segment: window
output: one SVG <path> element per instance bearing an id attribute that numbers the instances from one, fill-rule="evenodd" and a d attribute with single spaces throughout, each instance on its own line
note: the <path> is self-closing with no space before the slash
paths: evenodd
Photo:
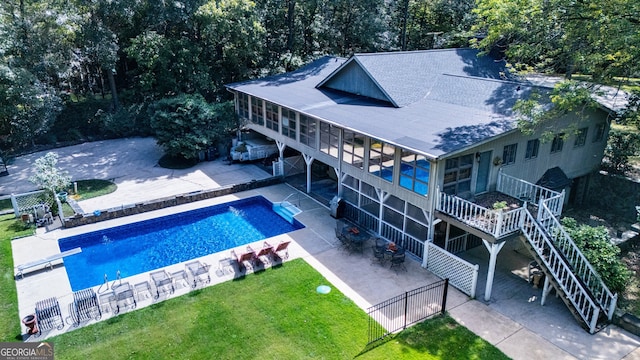
<path id="1" fill-rule="evenodd" d="M 537 158 L 540 143 L 539 139 L 528 140 L 525 156 L 525 159 L 530 159 Z"/>
<path id="2" fill-rule="evenodd" d="M 282 112 L 281 118 L 282 122 L 282 134 L 292 139 L 296 140 L 296 124 L 297 124 L 295 111 L 286 108 L 282 108 L 281 112 Z"/>
<path id="3" fill-rule="evenodd" d="M 562 151 L 564 140 L 564 133 L 559 133 L 561 134 L 556 134 L 552 142 L 551 147 L 551 153 L 556 153 Z"/>
<path id="4" fill-rule="evenodd" d="M 249 118 L 249 102 L 248 95 L 244 93 L 238 93 L 238 113 L 239 117 L 247 119 Z"/>
<path id="5" fill-rule="evenodd" d="M 364 157 L 364 135 L 353 132 L 354 131 L 344 130 L 343 135 L 343 161 L 356 167 L 363 169 Z"/>
<path id="6" fill-rule="evenodd" d="M 504 146 L 503 151 L 503 164 L 506 165 L 515 163 L 516 159 L 517 147 L 517 142 L 516 144 L 512 144 Z"/>
<path id="7" fill-rule="evenodd" d="M 257 99 L 259 98 L 252 97 L 251 101 L 252 121 L 254 123 L 260 125 L 264 125 L 263 101 L 262 99 Z"/>
<path id="8" fill-rule="evenodd" d="M 266 102 L 266 127 L 272 130 L 277 132 L 279 127 L 278 114 L 278 106 L 272 103 L 268 102 Z"/>
<path id="9" fill-rule="evenodd" d="M 471 191 L 471 175 L 473 164 L 474 154 L 469 154 L 461 157 L 448 159 L 445 162 L 445 170 L 443 191 L 448 194 L 459 194 Z"/>
<path id="10" fill-rule="evenodd" d="M 338 157 L 338 142 L 340 130 L 339 128 L 324 122 L 320 122 L 320 149 L 322 152 L 332 156 L 336 158 Z"/>
<path id="11" fill-rule="evenodd" d="M 428 187 L 430 163 L 429 162 L 424 155 L 420 155 L 404 150 L 402 150 L 400 177 L 400 186 L 401 186 L 422 195 L 426 195 L 428 192 Z"/>
<path id="12" fill-rule="evenodd" d="M 305 115 L 299 114 L 300 130 L 300 143 L 301 143 L 315 149 L 316 145 L 316 120 Z"/>
<path id="13" fill-rule="evenodd" d="M 593 142 L 597 142 L 602 140 L 604 136 L 605 129 L 605 125 L 604 123 L 600 123 L 595 126 L 594 138 L 593 136 Z"/>
<path id="14" fill-rule="evenodd" d="M 395 147 L 391 145 L 375 139 L 371 139 L 371 143 L 369 153 L 369 173 L 376 175 L 390 182 L 393 182 L 393 171 Z"/>
<path id="15" fill-rule="evenodd" d="M 580 147 L 585 145 L 586 141 L 588 128 L 586 127 L 578 130 L 575 141 L 574 146 L 575 147 Z"/>

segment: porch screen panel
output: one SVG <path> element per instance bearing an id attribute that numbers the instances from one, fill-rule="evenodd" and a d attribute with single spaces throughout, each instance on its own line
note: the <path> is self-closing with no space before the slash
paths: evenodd
<path id="1" fill-rule="evenodd" d="M 264 126 L 264 113 L 263 109 L 264 101 L 261 99 L 257 99 L 259 98 L 252 97 L 251 102 L 252 122 L 258 125 Z"/>
<path id="2" fill-rule="evenodd" d="M 282 128 L 282 134 L 292 139 L 296 140 L 296 130 L 297 126 L 296 115 L 295 111 L 282 107 L 281 111 L 282 115 L 281 114 Z"/>
<path id="3" fill-rule="evenodd" d="M 266 127 L 272 130 L 277 132 L 279 128 L 278 113 L 278 106 L 272 103 L 268 102 L 266 102 Z"/>
<path id="4" fill-rule="evenodd" d="M 394 196 L 390 196 L 384 203 L 383 214 L 383 220 L 388 223 L 401 230 L 403 229 L 404 217 L 404 201 Z"/>
<path id="5" fill-rule="evenodd" d="M 361 169 L 363 168 L 364 160 L 364 135 L 348 130 L 344 130 L 343 135 L 343 161 L 346 163 L 354 166 Z"/>
<path id="6" fill-rule="evenodd" d="M 300 131 L 300 143 L 301 143 L 314 149 L 316 148 L 316 119 L 301 114 L 299 115 Z"/>
<path id="7" fill-rule="evenodd" d="M 430 163 L 425 156 L 416 154 L 405 150 L 403 150 L 401 159 L 400 182 L 400 186 L 404 187 L 421 195 L 427 195 L 428 191 L 428 187 Z"/>
<path id="8" fill-rule="evenodd" d="M 336 158 L 338 157 L 338 141 L 339 137 L 340 129 L 330 124 L 324 122 L 320 122 L 320 150 L 324 153 Z"/>
<path id="9" fill-rule="evenodd" d="M 243 93 L 238 93 L 238 113 L 239 117 L 246 119 L 250 118 L 249 117 L 249 99 L 247 94 Z"/>
<path id="10" fill-rule="evenodd" d="M 393 145 L 387 144 L 379 140 L 373 139 L 372 138 L 369 153 L 369 173 L 380 177 L 390 182 L 393 182 L 393 172 L 395 148 Z"/>

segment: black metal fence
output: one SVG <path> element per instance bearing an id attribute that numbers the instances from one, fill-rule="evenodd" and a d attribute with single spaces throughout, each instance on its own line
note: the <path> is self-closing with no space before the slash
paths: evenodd
<path id="1" fill-rule="evenodd" d="M 371 307 L 367 310 L 369 317 L 369 344 L 383 339 L 388 335 L 415 323 L 437 314 L 443 314 L 446 309 L 446 301 L 448 286 L 448 278 L 434 283 L 409 291 Z"/>

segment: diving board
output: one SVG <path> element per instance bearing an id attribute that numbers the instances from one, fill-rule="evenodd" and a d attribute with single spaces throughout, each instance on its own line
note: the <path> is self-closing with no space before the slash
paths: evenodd
<path id="1" fill-rule="evenodd" d="M 30 268 L 35 267 L 41 265 L 48 265 L 52 270 L 52 262 L 63 258 L 67 256 L 73 255 L 82 252 L 81 248 L 77 247 L 69 250 L 30 262 L 22 264 L 16 267 L 17 269 L 16 278 L 19 274 L 23 279 L 24 275 L 24 271 Z"/>

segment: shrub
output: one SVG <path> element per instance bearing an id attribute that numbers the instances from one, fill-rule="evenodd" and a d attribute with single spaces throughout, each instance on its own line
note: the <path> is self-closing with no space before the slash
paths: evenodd
<path id="1" fill-rule="evenodd" d="M 631 274 L 620 258 L 620 248 L 611 243 L 607 229 L 602 226 L 594 227 L 587 225 L 579 225 L 575 219 L 571 218 L 563 218 L 561 222 L 567 232 L 571 237 L 576 245 L 600 276 L 609 289 L 614 292 L 623 292 Z"/>

